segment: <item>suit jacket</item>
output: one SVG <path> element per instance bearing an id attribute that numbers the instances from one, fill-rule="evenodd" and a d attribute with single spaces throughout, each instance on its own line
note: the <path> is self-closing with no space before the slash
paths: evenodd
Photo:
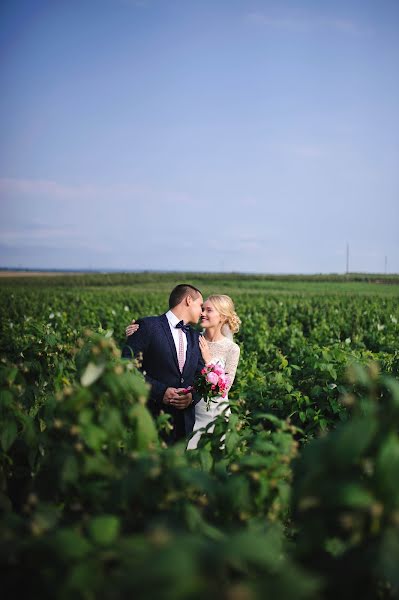
<path id="1" fill-rule="evenodd" d="M 185 434 L 188 435 L 192 432 L 195 420 L 195 405 L 200 399 L 200 395 L 193 393 L 193 403 L 182 411 L 162 402 L 167 387 L 174 387 L 178 388 L 192 386 L 195 378 L 203 367 L 204 363 L 199 348 L 199 333 L 191 328 L 186 332 L 187 342 L 186 359 L 182 373 L 180 372 L 175 344 L 167 317 L 163 315 L 143 318 L 137 321 L 140 327 L 134 334 L 129 337 L 122 351 L 122 356 L 126 358 L 138 357 L 141 352 L 142 360 L 141 370 L 144 374 L 147 381 L 151 386 L 148 407 L 155 417 L 162 410 L 171 414 L 175 425 L 178 421 L 183 423 Z"/>

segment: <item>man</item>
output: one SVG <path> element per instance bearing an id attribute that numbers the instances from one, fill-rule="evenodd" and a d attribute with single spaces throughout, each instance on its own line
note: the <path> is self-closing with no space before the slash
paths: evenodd
<path id="1" fill-rule="evenodd" d="M 203 299 L 201 292 L 196 288 L 188 284 L 179 284 L 172 290 L 169 300 L 169 311 L 163 315 L 139 319 L 136 324 L 140 326 L 135 333 L 129 336 L 121 354 L 126 358 L 142 355 L 141 369 L 151 387 L 148 403 L 148 407 L 155 417 L 162 410 L 171 414 L 173 429 L 167 441 L 172 443 L 185 438 L 192 432 L 195 419 L 195 404 L 201 399 L 191 393 L 184 393 L 185 388 L 192 386 L 195 378 L 204 365 L 199 346 L 199 333 L 190 327 L 188 323 L 197 323 L 201 314 Z"/>

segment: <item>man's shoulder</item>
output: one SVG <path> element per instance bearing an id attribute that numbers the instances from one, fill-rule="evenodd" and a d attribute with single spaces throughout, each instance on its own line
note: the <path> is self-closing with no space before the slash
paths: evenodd
<path id="1" fill-rule="evenodd" d="M 158 315 L 156 316 L 151 316 L 143 317 L 137 320 L 137 322 L 143 323 L 147 325 L 153 325 L 158 323 L 161 322 L 164 315 Z"/>
<path id="2" fill-rule="evenodd" d="M 143 328 L 143 332 L 147 332 L 147 335 L 151 333 L 157 335 L 157 333 L 163 329 L 164 325 L 164 321 L 166 320 L 165 315 L 159 315 L 157 316 L 149 316 L 141 318 L 137 320 L 137 324 Z"/>

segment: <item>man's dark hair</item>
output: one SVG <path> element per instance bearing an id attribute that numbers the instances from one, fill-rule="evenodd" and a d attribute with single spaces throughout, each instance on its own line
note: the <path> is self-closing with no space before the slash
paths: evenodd
<path id="1" fill-rule="evenodd" d="M 200 290 L 189 284 L 178 284 L 172 291 L 169 298 L 169 308 L 171 309 L 178 305 L 187 295 L 191 296 L 195 299 L 201 294 Z"/>

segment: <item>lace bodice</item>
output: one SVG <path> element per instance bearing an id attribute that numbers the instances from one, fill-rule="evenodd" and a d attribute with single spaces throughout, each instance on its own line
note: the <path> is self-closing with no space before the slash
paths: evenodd
<path id="1" fill-rule="evenodd" d="M 187 448 L 189 450 L 197 448 L 198 442 L 205 429 L 209 435 L 214 431 L 213 421 L 223 414 L 227 421 L 231 412 L 227 395 L 223 397 L 220 396 L 212 399 L 209 407 L 203 397 L 195 406 L 195 422 L 193 431 L 194 435 L 190 438 Z M 224 369 L 229 380 L 228 391 L 234 380 L 239 359 L 240 353 L 240 347 L 229 338 L 225 337 L 221 340 L 214 342 L 208 342 L 211 357 L 210 362 L 214 363 L 218 362 Z M 221 443 L 225 437 L 222 435 Z"/>
<path id="2" fill-rule="evenodd" d="M 210 350 L 212 362 L 220 361 L 223 364 L 225 372 L 228 376 L 229 380 L 229 384 L 228 389 L 230 389 L 234 381 L 240 354 L 240 347 L 234 342 L 226 337 L 221 340 L 213 342 L 207 342 Z"/>

